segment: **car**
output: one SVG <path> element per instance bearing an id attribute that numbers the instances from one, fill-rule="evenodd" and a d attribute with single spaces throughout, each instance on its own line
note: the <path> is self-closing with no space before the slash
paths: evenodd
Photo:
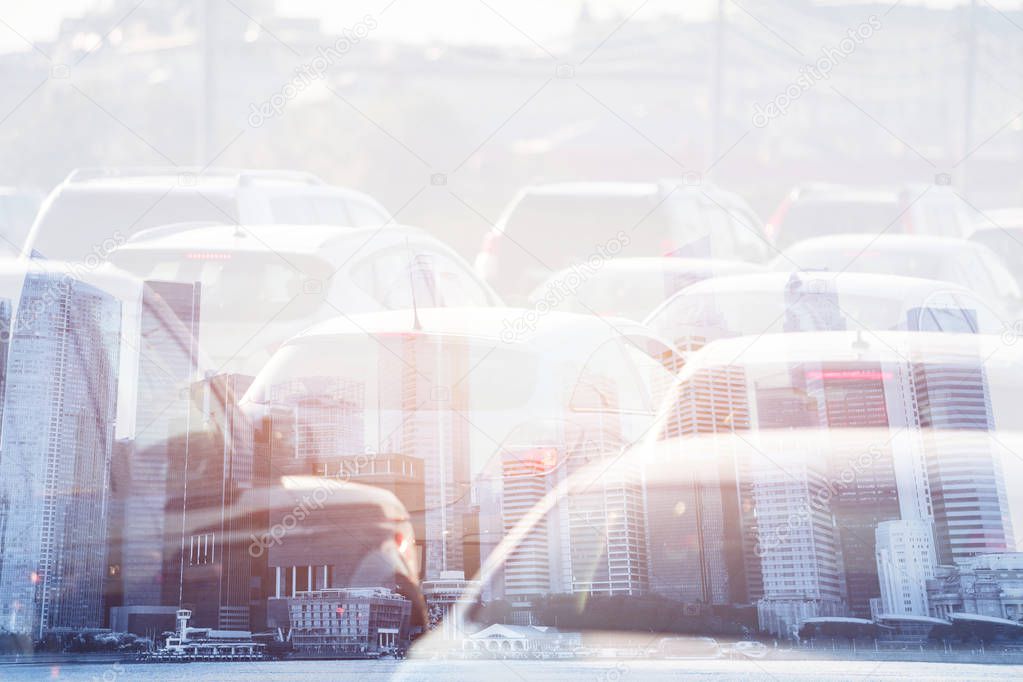
<path id="1" fill-rule="evenodd" d="M 909 185 L 898 187 L 862 187 L 821 183 L 807 183 L 796 187 L 788 194 L 768 220 L 765 231 L 776 247 L 782 249 L 804 239 L 850 233 L 879 234 L 883 232 L 956 237 L 965 237 L 974 214 L 963 200 L 947 187 Z"/>
<path id="2" fill-rule="evenodd" d="M 1018 284 L 1023 288 L 1023 209 L 997 209 L 983 212 L 983 217 L 976 222 L 969 237 L 970 241 L 986 246 L 995 252 L 1015 278 Z"/>
<path id="3" fill-rule="evenodd" d="M 757 641 L 738 641 L 731 644 L 728 648 L 728 653 L 733 656 L 743 656 L 748 658 L 761 659 L 767 656 L 769 652 L 768 647 L 761 642 Z"/>
<path id="4" fill-rule="evenodd" d="M 511 308 L 451 308 L 385 312 L 330 319 L 287 340 L 259 373 L 241 401 L 254 423 L 271 423 L 270 432 L 282 434 L 285 464 L 311 466 L 352 452 L 403 453 L 414 470 L 410 475 L 405 465 L 388 468 L 427 482 L 414 503 L 404 502 L 414 517 L 419 509 L 425 518 L 425 579 L 450 578 L 449 570 L 485 582 L 487 599 L 512 599 L 545 577 L 535 575 L 529 565 L 512 561 L 496 582 L 485 567 L 505 563 L 493 553 L 537 493 L 576 470 L 603 462 L 611 465 L 626 445 L 643 436 L 656 418 L 656 410 L 671 382 L 674 350 L 640 324 L 553 311 L 516 336 L 507 336 L 508 323 L 530 311 Z M 635 521 L 643 502 L 635 477 L 624 487 L 595 491 L 579 500 L 615 510 Z M 591 575 L 594 546 L 579 560 L 578 582 L 609 581 L 638 589 L 646 578 L 639 565 L 606 579 Z M 603 521 L 569 520 L 566 508 L 564 522 L 580 525 L 580 531 L 605 536 Z"/>
<path id="5" fill-rule="evenodd" d="M 184 223 L 143 230 L 109 253 L 110 263 L 142 279 L 201 283 L 200 346 L 217 369 L 256 373 L 282 342 L 313 324 L 338 315 L 407 308 L 473 305 L 480 306 L 501 305 L 501 301 L 486 283 L 477 280 L 468 264 L 443 243 L 419 229 L 405 226 L 342 228 L 330 225 L 229 225 Z"/>
<path id="6" fill-rule="evenodd" d="M 894 331 L 937 331 L 949 333 L 1002 334 L 1010 325 L 1000 309 L 968 289 L 951 283 L 903 276 L 851 272 L 772 272 L 716 277 L 686 287 L 659 306 L 643 323 L 681 350 L 690 352 L 718 339 L 745 336 L 754 337 L 765 333 L 833 331 L 845 329 L 869 332 Z"/>
<path id="7" fill-rule="evenodd" d="M 1003 310 L 1003 318 L 1009 320 L 1017 316 L 1023 299 L 1015 279 L 993 252 L 981 244 L 960 238 L 917 235 L 876 234 L 848 234 L 808 239 L 797 243 L 784 250 L 772 264 L 772 269 L 782 271 L 802 271 L 863 272 L 885 274 L 895 273 L 913 277 L 950 282 L 969 288 L 995 308 Z"/>
<path id="8" fill-rule="evenodd" d="M 661 303 L 676 292 L 696 282 L 718 276 L 761 271 L 762 267 L 751 263 L 716 259 L 661 257 L 613 258 L 595 269 L 584 263 L 561 270 L 540 284 L 529 297 L 534 306 L 546 304 L 555 309 L 570 312 L 587 313 L 626 318 L 641 321 Z"/>
<path id="9" fill-rule="evenodd" d="M 762 222 L 739 196 L 711 185 L 697 187 L 664 181 L 660 182 L 564 182 L 533 185 L 523 188 L 506 208 L 493 229 L 487 233 L 475 261 L 476 271 L 510 302 L 521 303 L 534 287 L 554 272 L 597 255 L 606 258 L 602 245 L 621 250 L 611 256 L 695 256 L 763 262 L 771 255 L 762 233 Z"/>
<path id="10" fill-rule="evenodd" d="M 112 248 L 142 230 L 161 225 L 188 222 L 202 222 L 257 224 L 327 224 L 353 227 L 382 226 L 390 220 L 388 212 L 370 196 L 354 190 L 331 186 L 314 175 L 303 172 L 155 167 L 151 168 L 78 168 L 51 191 L 42 205 L 22 250 L 24 255 L 71 261 L 84 261 L 91 256 L 103 259 Z"/>

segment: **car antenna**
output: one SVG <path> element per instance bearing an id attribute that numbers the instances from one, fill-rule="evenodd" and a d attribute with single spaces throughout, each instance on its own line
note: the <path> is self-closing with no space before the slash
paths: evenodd
<path id="1" fill-rule="evenodd" d="M 405 239 L 406 247 L 410 257 L 409 264 L 409 275 L 411 299 L 413 315 L 413 328 L 416 332 L 423 330 L 418 315 L 418 311 L 416 291 L 413 275 L 413 256 L 407 235 Z"/>

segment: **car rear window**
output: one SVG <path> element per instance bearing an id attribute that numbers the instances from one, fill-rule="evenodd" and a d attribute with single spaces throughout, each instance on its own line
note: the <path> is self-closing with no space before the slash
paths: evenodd
<path id="1" fill-rule="evenodd" d="M 777 246 L 784 247 L 809 238 L 848 233 L 879 233 L 886 230 L 893 222 L 898 220 L 900 212 L 898 205 L 895 201 L 820 201 L 806 200 L 794 203 L 785 214 L 777 235 Z M 898 225 L 892 225 L 890 232 L 902 232 Z"/>
<path id="2" fill-rule="evenodd" d="M 41 217 L 31 245 L 33 251 L 48 259 L 81 261 L 93 253 L 109 252 L 109 248 L 103 246 L 105 240 L 113 240 L 121 242 L 139 231 L 153 227 L 182 222 L 199 222 L 236 223 L 238 219 L 237 204 L 232 198 L 216 194 L 165 188 L 142 189 L 120 192 L 72 189 L 62 191 Z"/>

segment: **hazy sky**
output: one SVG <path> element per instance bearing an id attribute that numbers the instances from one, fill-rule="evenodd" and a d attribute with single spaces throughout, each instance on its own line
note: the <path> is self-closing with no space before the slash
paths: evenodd
<path id="1" fill-rule="evenodd" d="M 578 14 L 582 0 L 486 0 L 486 4 L 479 0 L 396 0 L 381 18 L 378 34 L 382 37 L 421 41 L 436 40 L 449 42 L 526 43 L 528 39 L 489 9 L 488 5 L 536 40 L 541 41 L 562 35 L 571 28 Z M 55 35 L 62 17 L 79 15 L 91 8 L 107 4 L 110 0 L 47 0 L 43 3 L 28 3 L 17 0 L 0 0 L 0 51 L 20 50 L 26 46 L 19 34 L 30 40 L 46 39 Z M 364 14 L 378 14 L 391 0 L 350 0 L 340 3 L 335 0 L 290 0 L 278 3 L 285 13 L 320 16 L 326 28 L 335 29 L 354 23 Z M 663 13 L 698 15 L 711 11 L 716 4 L 714 0 L 589 0 L 591 10 L 598 16 L 627 16 L 637 10 L 637 17 L 654 17 Z M 957 5 L 969 0 L 902 0 L 906 4 Z M 1003 9 L 1018 8 L 1021 0 L 992 0 L 991 4 Z M 760 0 L 745 0 L 741 5 L 751 10 L 771 3 Z M 737 6 L 730 9 L 734 12 L 741 11 Z"/>

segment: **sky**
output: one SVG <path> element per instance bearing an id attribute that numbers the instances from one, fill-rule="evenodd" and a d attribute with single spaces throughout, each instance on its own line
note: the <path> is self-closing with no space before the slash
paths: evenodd
<path id="1" fill-rule="evenodd" d="M 278 4 L 288 14 L 321 17 L 327 30 L 336 30 L 356 22 L 365 14 L 379 14 L 387 6 L 378 34 L 383 38 L 422 42 L 525 44 L 530 39 L 508 24 L 513 24 L 534 40 L 545 41 L 565 34 L 574 25 L 583 0 L 398 0 L 347 0 L 343 4 L 333 0 L 289 0 Z M 26 40 L 45 40 L 55 35 L 63 18 L 80 15 L 95 7 L 107 4 L 110 0 L 47 0 L 43 3 L 28 3 L 17 0 L 0 0 L 0 52 L 27 49 Z M 689 16 L 704 16 L 713 11 L 717 0 L 589 0 L 591 11 L 598 17 L 656 16 L 668 13 Z M 906 4 L 926 4 L 938 6 L 963 4 L 969 0 L 901 0 Z M 990 4 L 1002 9 L 1019 8 L 1022 0 L 992 0 Z M 743 0 L 742 7 L 750 9 L 772 4 L 766 0 Z M 737 4 L 730 11 L 742 11 Z"/>

